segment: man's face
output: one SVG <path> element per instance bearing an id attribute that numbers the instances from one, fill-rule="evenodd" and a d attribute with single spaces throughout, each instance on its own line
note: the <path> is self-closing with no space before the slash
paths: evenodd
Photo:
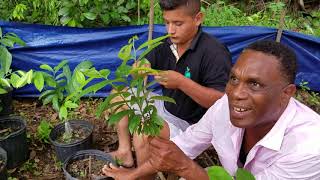
<path id="1" fill-rule="evenodd" d="M 228 96 L 231 122 L 235 127 L 246 128 L 261 127 L 268 124 L 273 123 L 278 120 L 288 102 L 288 97 L 283 95 L 285 87 L 289 84 L 284 79 L 280 72 L 280 65 L 275 56 L 268 55 L 254 50 L 245 50 L 240 56 L 231 71 L 229 81 L 226 88 L 226 92 Z"/>
<path id="2" fill-rule="evenodd" d="M 178 8 L 173 10 L 169 10 L 163 11 L 163 16 L 166 26 L 168 34 L 172 35 L 171 36 L 170 38 L 172 42 L 173 43 L 178 45 L 180 44 L 184 44 L 188 42 L 193 39 L 194 36 L 197 32 L 198 28 L 202 21 L 202 13 L 198 13 L 197 15 L 191 15 L 186 8 L 187 7 L 180 7 Z"/>

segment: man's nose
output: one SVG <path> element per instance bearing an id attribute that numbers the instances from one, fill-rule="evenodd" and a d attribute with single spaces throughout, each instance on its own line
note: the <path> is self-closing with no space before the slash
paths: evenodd
<path id="1" fill-rule="evenodd" d="M 231 93 L 234 98 L 238 100 L 245 99 L 248 97 L 248 91 L 247 87 L 244 83 L 240 83 L 233 88 Z"/>

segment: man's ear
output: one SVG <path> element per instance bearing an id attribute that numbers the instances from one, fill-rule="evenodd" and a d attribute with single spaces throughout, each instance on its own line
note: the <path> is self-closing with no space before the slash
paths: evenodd
<path id="1" fill-rule="evenodd" d="M 200 26 L 201 25 L 203 21 L 204 15 L 202 12 L 198 12 L 196 16 L 195 17 L 195 22 L 197 26 Z"/>
<path id="2" fill-rule="evenodd" d="M 283 90 L 283 96 L 284 94 L 283 98 L 287 100 L 288 100 L 292 97 L 293 97 L 296 91 L 296 87 L 295 84 L 291 84 L 287 85 Z"/>

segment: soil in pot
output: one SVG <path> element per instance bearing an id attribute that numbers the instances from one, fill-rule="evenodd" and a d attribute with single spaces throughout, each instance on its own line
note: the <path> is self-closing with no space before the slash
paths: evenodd
<path id="1" fill-rule="evenodd" d="M 72 136 L 70 137 L 65 137 L 63 132 L 57 137 L 56 142 L 64 144 L 67 143 L 74 143 L 82 140 L 89 136 L 91 132 L 90 129 L 86 128 L 82 127 L 84 126 L 74 124 L 73 126 L 72 124 Z"/>
<path id="2" fill-rule="evenodd" d="M 89 180 L 87 179 L 93 180 L 98 178 L 104 176 L 101 170 L 106 163 L 105 161 L 98 159 L 92 156 L 87 157 L 89 158 L 78 160 L 73 162 L 67 166 L 67 170 L 70 174 L 73 177 L 77 178 L 80 180 Z"/>

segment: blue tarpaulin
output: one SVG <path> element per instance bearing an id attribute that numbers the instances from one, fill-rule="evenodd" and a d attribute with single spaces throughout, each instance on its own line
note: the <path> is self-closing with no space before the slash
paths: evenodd
<path id="1" fill-rule="evenodd" d="M 118 52 L 123 45 L 125 45 L 132 36 L 137 35 L 140 39 L 137 43 L 137 45 L 147 40 L 148 30 L 148 25 L 102 28 L 77 28 L 30 24 L 0 21 L 0 26 L 4 32 L 14 32 L 27 43 L 26 47 L 16 46 L 10 50 L 13 55 L 13 61 L 12 68 L 25 70 L 34 69 L 39 69 L 39 66 L 44 63 L 53 66 L 57 65 L 61 60 L 67 59 L 71 68 L 78 64 L 84 60 L 91 60 L 98 71 L 99 69 L 107 68 L 114 71 L 121 62 L 117 56 Z M 290 31 L 283 31 L 281 42 L 294 49 L 298 58 L 298 71 L 296 81 L 297 86 L 302 80 L 309 82 L 308 86 L 313 90 L 320 91 L 320 38 L 310 36 Z M 270 39 L 275 40 L 278 29 L 262 27 L 242 26 L 240 27 L 203 27 L 203 30 L 216 37 L 229 48 L 234 63 L 244 47 L 255 41 L 265 39 Z M 15 96 L 24 97 L 34 97 L 40 94 L 33 86 L 27 86 L 14 92 Z M 164 25 L 155 25 L 154 30 L 154 37 L 164 35 L 166 31 Z M 106 95 L 111 88 L 107 87 L 93 96 L 102 97 Z"/>

